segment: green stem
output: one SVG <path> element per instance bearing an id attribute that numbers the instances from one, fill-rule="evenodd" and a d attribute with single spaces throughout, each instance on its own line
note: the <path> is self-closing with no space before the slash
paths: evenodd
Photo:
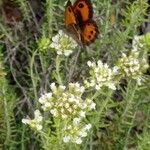
<path id="1" fill-rule="evenodd" d="M 5 117 L 6 122 L 7 132 L 5 141 L 5 145 L 7 145 L 9 143 L 11 134 L 10 123 L 9 124 L 10 120 L 10 119 L 8 111 L 7 101 L 6 96 L 5 98 L 6 92 L 4 88 L 2 90 L 4 97 L 4 103 Z"/>
<path id="2" fill-rule="evenodd" d="M 36 79 L 34 75 L 33 69 L 34 65 L 34 59 L 37 53 L 37 49 L 33 54 L 31 58 L 30 65 L 30 74 L 33 86 L 34 95 L 36 100 L 38 99 L 36 87 Z"/>
<path id="3" fill-rule="evenodd" d="M 61 61 L 60 57 L 57 55 L 56 60 L 56 73 L 57 77 L 56 77 L 59 84 L 62 85 L 62 81 L 60 73 L 59 73 Z"/>

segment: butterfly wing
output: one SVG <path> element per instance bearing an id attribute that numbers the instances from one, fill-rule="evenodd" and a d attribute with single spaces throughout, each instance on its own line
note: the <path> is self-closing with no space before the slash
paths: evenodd
<path id="1" fill-rule="evenodd" d="M 97 37 L 99 33 L 98 28 L 96 22 L 92 20 L 89 20 L 85 22 L 82 28 L 82 34 L 81 39 L 82 37 L 82 43 L 85 45 L 89 45 L 94 42 Z"/>
<path id="2" fill-rule="evenodd" d="M 75 14 L 76 14 L 79 21 L 79 23 L 83 24 L 81 23 L 85 21 L 86 21 L 92 18 L 93 16 L 93 10 L 92 5 L 90 0 L 78 0 L 74 3 L 73 8 Z"/>
<path id="3" fill-rule="evenodd" d="M 83 45 L 88 45 L 95 41 L 95 39 L 97 38 L 99 31 L 98 33 L 98 28 L 95 21 L 92 20 L 93 14 L 93 10 L 92 5 L 90 0 L 76 0 L 76 2 L 72 5 L 70 1 L 70 0 L 67 3 L 65 11 L 65 24 L 67 32 L 66 33 L 72 37 L 78 44 Z"/>
<path id="4" fill-rule="evenodd" d="M 72 37 L 76 42 L 77 40 L 77 43 L 81 45 L 81 32 L 77 22 L 77 19 L 73 9 L 73 7 L 70 1 L 71 0 L 69 0 L 66 5 L 65 14 L 65 18 L 66 34 L 67 34 Z"/>
<path id="5" fill-rule="evenodd" d="M 81 32 L 81 38 L 83 45 L 89 45 L 93 42 L 94 42 L 97 37 L 99 32 L 98 33 L 98 28 L 95 21 L 93 21 L 93 8 L 90 0 L 76 0 L 76 1 L 73 6 L 73 10 L 76 15 L 77 15 L 77 20 L 78 18 L 79 25 Z"/>
<path id="6" fill-rule="evenodd" d="M 66 28 L 68 25 L 72 25 L 77 24 L 75 14 L 73 10 L 73 7 L 70 1 L 68 1 L 66 5 L 65 14 L 65 24 Z"/>

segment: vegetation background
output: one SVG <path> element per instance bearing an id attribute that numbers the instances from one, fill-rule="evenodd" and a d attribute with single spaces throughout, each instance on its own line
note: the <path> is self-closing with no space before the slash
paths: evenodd
<path id="1" fill-rule="evenodd" d="M 38 99 L 43 92 L 50 90 L 50 83 L 55 82 L 59 83 L 57 76 L 57 66 L 55 66 L 56 53 L 48 47 L 50 40 L 59 30 L 64 28 L 64 18 L 65 0 L 2 0 L 0 2 L 1 13 L 0 16 L 0 149 L 23 150 L 58 149 L 53 147 L 56 141 L 51 141 L 48 146 L 43 146 L 44 143 L 39 135 L 21 122 L 22 118 L 28 115 L 32 118 L 34 109 L 39 109 Z M 97 118 L 92 118 L 91 120 L 93 127 L 92 133 L 88 137 L 81 145 L 75 145 L 72 147 L 66 145 L 60 149 L 105 150 L 150 150 L 150 91 L 150 70 L 146 70 L 147 82 L 138 87 L 136 82 L 123 79 L 120 84 L 118 89 L 113 93 L 104 89 L 98 98 L 100 102 L 96 104 L 102 108 L 97 113 Z M 85 49 L 78 48 L 74 53 L 64 60 L 59 69 L 63 84 L 67 85 L 70 82 L 79 82 L 86 77 L 86 73 L 87 69 L 86 64 L 88 60 L 92 60 L 96 61 L 100 59 L 112 65 L 116 62 L 121 55 L 121 52 L 130 51 L 132 45 L 132 41 L 135 35 L 145 34 L 145 26 L 148 21 L 149 4 L 147 0 L 91 0 L 93 5 L 94 12 L 94 16 L 99 28 L 100 34 L 97 40 L 91 45 Z M 78 57 L 78 50 L 80 50 L 80 54 Z M 150 46 L 146 51 L 150 51 Z M 11 19 L 13 15 L 14 19 Z"/>

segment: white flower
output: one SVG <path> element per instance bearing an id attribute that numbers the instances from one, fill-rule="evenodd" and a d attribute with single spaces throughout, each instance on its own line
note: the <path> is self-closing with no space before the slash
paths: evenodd
<path id="1" fill-rule="evenodd" d="M 62 107 L 60 110 L 61 113 L 64 113 L 65 111 L 64 107 L 63 109 Z"/>
<path id="2" fill-rule="evenodd" d="M 38 131 L 42 130 L 43 126 L 42 128 L 42 125 L 38 124 L 37 123 L 36 128 Z"/>
<path id="3" fill-rule="evenodd" d="M 70 140 L 71 139 L 70 136 L 65 136 L 63 139 L 64 143 L 68 143 Z"/>
<path id="4" fill-rule="evenodd" d="M 89 67 L 93 66 L 93 63 L 90 61 L 88 61 L 87 64 Z"/>
<path id="5" fill-rule="evenodd" d="M 69 108 L 70 104 L 69 106 L 69 103 L 66 103 L 65 106 L 65 108 Z"/>
<path id="6" fill-rule="evenodd" d="M 62 113 L 62 118 L 65 119 L 68 117 L 67 115 L 63 114 Z"/>
<path id="7" fill-rule="evenodd" d="M 35 116 L 35 118 L 37 122 L 41 122 L 43 119 L 43 117 L 41 116 Z"/>
<path id="8" fill-rule="evenodd" d="M 35 110 L 34 113 L 35 117 L 41 116 L 40 115 L 40 111 L 39 110 Z"/>
<path id="9" fill-rule="evenodd" d="M 103 64 L 101 60 L 98 60 L 97 63 L 98 67 L 103 67 Z M 105 65 L 104 66 L 105 68 Z"/>
<path id="10" fill-rule="evenodd" d="M 90 130 L 92 126 L 91 124 L 87 124 L 85 127 L 86 130 Z"/>
<path id="11" fill-rule="evenodd" d="M 133 51 L 138 51 L 139 46 L 140 47 L 143 47 L 143 44 L 140 43 L 140 40 L 144 38 L 144 36 L 134 36 L 132 43 L 132 44 Z"/>
<path id="12" fill-rule="evenodd" d="M 51 99 L 52 99 L 52 93 L 50 92 L 51 93 L 47 93 L 43 95 L 39 98 L 39 102 L 43 105 L 41 106 L 43 110 L 46 110 L 51 108 L 52 106 L 53 108 L 53 103 Z"/>
<path id="13" fill-rule="evenodd" d="M 51 86 L 51 90 L 55 91 L 56 90 L 56 86 L 55 83 L 51 83 L 50 88 Z"/>
<path id="14" fill-rule="evenodd" d="M 81 117 L 85 117 L 85 112 L 84 111 L 80 111 L 80 115 Z"/>
<path id="15" fill-rule="evenodd" d="M 55 49 L 58 55 L 60 55 L 69 56 L 77 46 L 77 44 L 72 38 L 67 35 L 61 30 L 59 30 L 58 34 L 53 37 L 52 38 L 52 42 L 50 46 L 50 47 Z"/>
<path id="16" fill-rule="evenodd" d="M 73 109 L 72 108 L 68 108 L 68 110 L 71 114 L 73 111 Z"/>
<path id="17" fill-rule="evenodd" d="M 75 140 L 76 144 L 81 144 L 82 142 L 81 138 L 80 139 L 79 137 Z"/>
<path id="18" fill-rule="evenodd" d="M 69 122 L 69 125 L 64 127 L 63 130 L 65 136 L 64 137 L 67 142 L 68 140 L 68 135 L 69 137 L 69 141 L 77 144 L 81 144 L 82 142 L 82 138 L 86 137 L 88 134 L 89 129 L 91 128 L 91 124 L 84 124 L 84 121 L 83 123 L 81 118 L 74 118 L 73 123 L 71 126 Z"/>
<path id="19" fill-rule="evenodd" d="M 126 54 L 122 54 L 122 58 L 119 59 L 118 64 L 118 69 L 120 73 L 121 76 L 124 77 L 136 80 L 140 85 L 141 83 L 142 82 L 138 82 L 142 76 L 142 75 L 146 70 L 148 65 L 147 64 L 146 58 L 143 55 L 143 59 L 140 55 L 140 52 L 138 51 L 135 52 L 133 49 L 128 56 Z M 114 88 L 114 85 L 113 86 Z"/>
<path id="20" fill-rule="evenodd" d="M 82 109 L 86 109 L 88 105 L 87 103 L 82 103 L 84 104 L 80 105 L 81 110 Z"/>
<path id="21" fill-rule="evenodd" d="M 84 82 L 87 88 L 88 87 L 93 87 L 97 90 L 99 90 L 104 86 L 106 86 L 111 89 L 113 90 L 115 89 L 114 85 L 115 86 L 117 82 L 117 80 L 114 80 L 114 79 L 116 75 L 117 73 L 118 75 L 118 69 L 119 68 L 115 67 L 111 69 L 108 65 L 109 64 L 104 63 L 103 64 L 101 60 L 98 60 L 97 63 L 92 62 L 88 61 L 87 63 L 90 68 L 89 72 L 90 74 L 90 75 L 89 79 L 84 81 Z M 111 82 L 111 87 L 110 85 Z"/>
<path id="22" fill-rule="evenodd" d="M 68 99 L 69 102 L 74 102 L 74 97 L 71 97 L 69 98 Z"/>
<path id="23" fill-rule="evenodd" d="M 58 114 L 57 109 L 53 108 L 55 109 L 51 109 L 50 111 L 52 115 L 53 114 L 55 116 L 57 116 L 57 112 Z"/>
<path id="24" fill-rule="evenodd" d="M 70 50 L 66 50 L 64 54 L 66 56 L 68 56 L 74 51 Z M 63 54 L 61 53 L 62 54 L 58 53 L 60 54 L 56 53 L 59 55 Z"/>
<path id="25" fill-rule="evenodd" d="M 96 105 L 93 101 L 90 105 L 90 109 L 95 109 Z"/>
<path id="26" fill-rule="evenodd" d="M 86 137 L 87 136 L 87 132 L 83 131 L 82 131 L 78 134 L 82 137 Z"/>
<path id="27" fill-rule="evenodd" d="M 70 125 L 68 125 L 67 129 L 70 130 L 72 129 L 72 126 Z"/>
<path id="28" fill-rule="evenodd" d="M 29 119 L 22 119 L 22 123 L 26 124 L 30 124 L 31 120 Z"/>
<path id="29" fill-rule="evenodd" d="M 118 66 L 114 66 L 112 71 L 114 72 L 112 73 L 116 75 L 119 74 L 119 67 Z"/>
<path id="30" fill-rule="evenodd" d="M 96 83 L 95 88 L 96 90 L 100 90 L 100 89 L 102 85 L 97 84 L 99 85 L 97 85 Z"/>
<path id="31" fill-rule="evenodd" d="M 63 90 L 67 89 L 66 88 L 66 86 L 60 85 L 59 88 Z"/>
<path id="32" fill-rule="evenodd" d="M 56 43 L 51 43 L 54 44 L 59 42 L 59 34 L 57 35 L 53 37 L 52 36 L 52 41 Z"/>
<path id="33" fill-rule="evenodd" d="M 73 122 L 74 125 L 78 125 L 80 123 L 81 119 L 79 118 L 75 118 L 74 117 Z"/>
<path id="34" fill-rule="evenodd" d="M 116 87 L 114 83 L 109 83 L 108 86 L 110 89 L 115 90 L 116 90 Z"/>
<path id="35" fill-rule="evenodd" d="M 44 105 L 45 105 L 46 108 L 48 108 L 52 106 L 51 103 L 46 101 Z"/>
<path id="36" fill-rule="evenodd" d="M 22 123 L 27 124 L 31 127 L 39 131 L 40 130 L 42 130 L 42 122 L 43 118 L 39 110 L 35 110 L 34 113 L 34 119 L 29 119 L 31 118 L 27 119 L 29 118 L 23 119 L 22 118 Z"/>
<path id="37" fill-rule="evenodd" d="M 51 93 L 46 93 L 45 96 L 50 99 L 52 97 L 52 93 L 50 92 Z"/>

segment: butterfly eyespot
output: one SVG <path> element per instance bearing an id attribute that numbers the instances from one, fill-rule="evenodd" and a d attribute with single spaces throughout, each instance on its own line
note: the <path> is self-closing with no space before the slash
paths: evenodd
<path id="1" fill-rule="evenodd" d="M 92 34 L 95 32 L 91 31 L 89 32 Z"/>
<path id="2" fill-rule="evenodd" d="M 79 8 L 83 8 L 84 6 L 84 4 L 83 3 L 79 3 L 78 6 Z"/>
<path id="3" fill-rule="evenodd" d="M 89 34 L 88 39 L 91 39 L 91 35 L 90 36 Z"/>

